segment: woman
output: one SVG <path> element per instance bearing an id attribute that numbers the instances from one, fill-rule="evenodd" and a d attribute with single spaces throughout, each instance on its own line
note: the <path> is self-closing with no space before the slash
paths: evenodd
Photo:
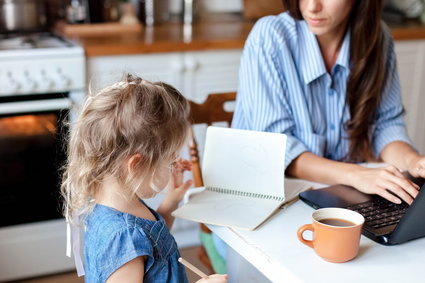
<path id="1" fill-rule="evenodd" d="M 389 31 L 381 21 L 382 0 L 283 0 L 284 7 L 289 11 L 276 16 L 266 17 L 256 23 L 246 42 L 241 62 L 239 86 L 235 114 L 232 126 L 236 128 L 285 133 L 288 137 L 286 151 L 286 173 L 292 176 L 321 183 L 350 185 L 365 193 L 377 194 L 395 203 L 406 202 L 410 204 L 418 193 L 418 186 L 407 179 L 399 172 L 406 170 L 415 177 L 425 177 L 425 157 L 417 153 L 407 135 L 403 119 L 403 108 L 401 104 L 399 80 L 396 68 L 394 47 Z M 391 165 L 383 168 L 365 168 L 355 163 L 381 161 Z"/>

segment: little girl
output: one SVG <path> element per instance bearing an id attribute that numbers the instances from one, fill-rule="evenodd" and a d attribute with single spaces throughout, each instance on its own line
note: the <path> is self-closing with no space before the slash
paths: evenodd
<path id="1" fill-rule="evenodd" d="M 78 223 L 78 219 L 84 219 L 85 236 L 84 249 L 85 282 L 187 282 L 184 267 L 178 262 L 179 254 L 175 240 L 169 231 L 173 222 L 171 214 L 191 184 L 190 180 L 183 183 L 183 172 L 191 169 L 191 163 L 176 157 L 185 143 L 189 127 L 188 116 L 188 104 L 184 97 L 172 86 L 159 82 L 149 82 L 140 78 L 129 75 L 125 80 L 114 84 L 94 95 L 89 95 L 78 119 L 72 129 L 62 186 L 62 194 L 65 200 L 65 214 L 71 223 Z M 154 197 L 168 184 L 169 190 L 157 211 L 152 210 L 141 199 Z M 227 282 L 227 275 L 212 275 L 197 282 Z"/>

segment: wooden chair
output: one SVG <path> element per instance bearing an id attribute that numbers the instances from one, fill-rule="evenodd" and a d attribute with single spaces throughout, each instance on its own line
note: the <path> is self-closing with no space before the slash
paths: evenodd
<path id="1" fill-rule="evenodd" d="M 190 101 L 189 102 L 191 109 L 190 114 L 190 118 L 192 125 L 199 124 L 206 124 L 209 126 L 216 122 L 227 122 L 230 127 L 233 116 L 233 112 L 229 112 L 224 109 L 224 105 L 226 102 L 235 101 L 236 97 L 236 92 L 229 92 L 227 93 L 216 93 L 208 95 L 206 101 L 202 104 L 198 104 L 194 102 Z M 193 178 L 195 187 L 203 187 L 203 182 L 200 162 L 197 142 L 193 133 L 193 129 L 191 129 L 190 134 L 189 151 L 190 159 L 193 165 L 192 171 L 193 173 Z M 210 270 L 212 274 L 218 272 L 214 266 L 218 266 L 211 261 L 210 258 L 211 253 L 209 247 L 208 252 L 205 247 L 201 246 L 198 251 L 198 257 Z M 211 234 L 211 232 L 207 226 L 201 223 L 200 226 L 202 233 Z"/>

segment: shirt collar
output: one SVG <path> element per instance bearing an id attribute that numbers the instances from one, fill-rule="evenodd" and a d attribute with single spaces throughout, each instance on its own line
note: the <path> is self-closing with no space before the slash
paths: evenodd
<path id="1" fill-rule="evenodd" d="M 299 36 L 300 56 L 300 70 L 306 85 L 323 75 L 327 73 L 327 72 L 321 53 L 319 45 L 315 36 L 310 30 L 306 22 L 303 19 L 302 21 L 298 21 L 299 25 L 299 29 L 302 36 Z M 349 67 L 349 59 L 350 37 L 350 32 L 347 32 L 344 38 L 336 63 L 336 65 L 339 65 L 348 69 Z"/>
<path id="2" fill-rule="evenodd" d="M 347 69 L 349 69 L 350 65 L 349 61 L 350 59 L 350 53 L 349 55 L 350 47 L 350 31 L 349 31 L 345 34 L 344 38 L 339 54 L 337 59 L 336 64 L 341 66 Z"/>

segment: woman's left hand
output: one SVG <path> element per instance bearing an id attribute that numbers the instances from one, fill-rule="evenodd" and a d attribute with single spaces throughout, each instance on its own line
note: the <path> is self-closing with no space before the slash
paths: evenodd
<path id="1" fill-rule="evenodd" d="M 169 189 L 167 195 L 167 200 L 177 204 L 183 197 L 186 192 L 192 184 L 192 180 L 188 180 L 183 183 L 183 175 L 185 171 L 192 171 L 192 163 L 189 161 L 182 158 L 178 158 L 171 166 L 171 176 L 169 184 Z"/>
<path id="2" fill-rule="evenodd" d="M 414 177 L 420 177 L 425 178 L 425 156 L 417 155 L 409 162 L 408 166 L 408 170 L 411 176 L 412 175 Z"/>

